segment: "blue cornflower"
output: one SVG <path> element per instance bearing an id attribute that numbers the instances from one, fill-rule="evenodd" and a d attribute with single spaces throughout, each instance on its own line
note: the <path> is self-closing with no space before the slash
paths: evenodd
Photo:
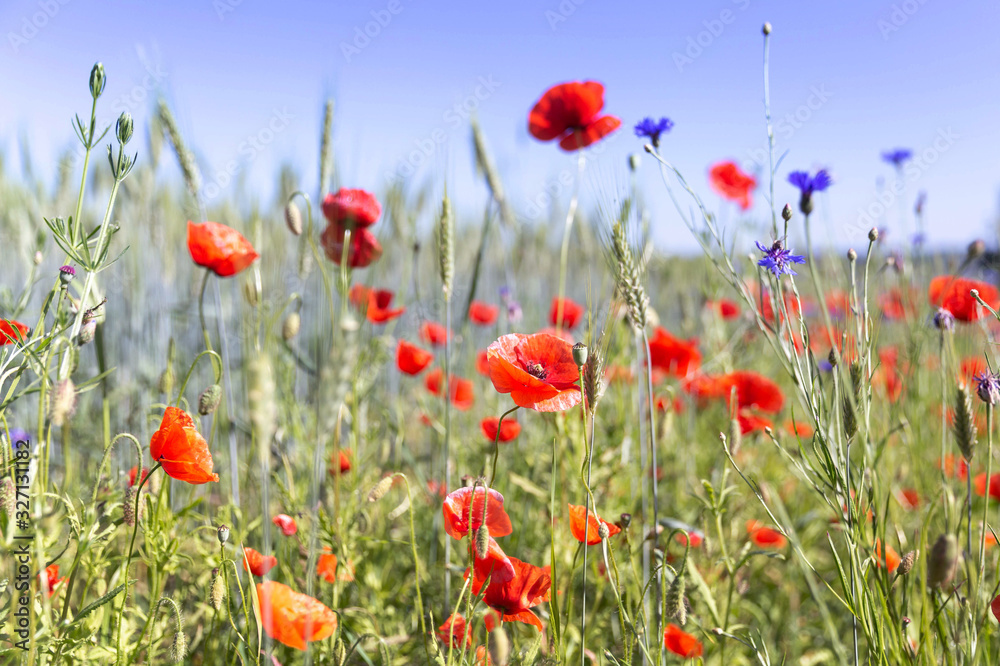
<path id="1" fill-rule="evenodd" d="M 832 184 L 832 180 L 829 174 L 826 170 L 819 170 L 813 177 L 807 171 L 795 171 L 789 174 L 788 181 L 800 190 L 801 195 L 799 205 L 800 211 L 807 216 L 813 211 L 812 193 L 826 190 Z"/>
<path id="2" fill-rule="evenodd" d="M 646 117 L 634 126 L 634 130 L 637 137 L 648 137 L 654 148 L 658 147 L 661 134 L 669 132 L 673 128 L 673 123 L 669 118 L 663 117 L 657 121 L 650 117 Z"/>
<path id="3" fill-rule="evenodd" d="M 804 256 L 791 254 L 791 251 L 783 248 L 781 241 L 775 241 L 769 249 L 758 242 L 755 243 L 759 250 L 765 254 L 758 262 L 758 265 L 772 272 L 775 276 L 788 275 L 798 275 L 791 266 L 794 264 L 806 264 Z"/>
<path id="4" fill-rule="evenodd" d="M 974 376 L 974 379 L 977 384 L 976 388 L 978 397 L 984 402 L 992 406 L 996 406 L 1000 401 L 1000 375 L 987 370 Z"/>
<path id="5" fill-rule="evenodd" d="M 898 148 L 893 150 L 883 152 L 881 156 L 883 160 L 897 168 L 901 168 L 903 164 L 911 158 L 913 154 L 911 150 L 902 148 Z"/>

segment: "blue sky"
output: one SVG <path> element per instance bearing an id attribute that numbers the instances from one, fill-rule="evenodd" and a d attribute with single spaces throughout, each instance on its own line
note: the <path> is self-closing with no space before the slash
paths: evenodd
<path id="1" fill-rule="evenodd" d="M 545 218 L 547 189 L 565 206 L 571 193 L 559 177 L 575 169 L 574 157 L 532 139 L 525 128 L 528 109 L 548 86 L 567 80 L 597 79 L 606 85 L 606 112 L 622 117 L 623 127 L 586 168 L 585 203 L 627 180 L 627 154 L 642 150 L 630 127 L 645 115 L 667 115 L 676 123 L 661 148 L 729 224 L 738 216 L 707 188 L 706 173 L 710 163 L 731 158 L 752 169 L 767 145 L 763 116 L 761 23 L 772 22 L 771 85 L 778 154 L 788 153 L 779 171 L 775 194 L 779 205 L 797 198 L 784 176 L 793 169 L 830 168 L 836 183 L 818 202 L 819 236 L 839 245 L 861 244 L 869 219 L 896 231 L 899 200 L 886 193 L 887 217 L 876 217 L 879 182 L 895 175 L 879 158 L 880 151 L 900 146 L 914 149 L 922 161 L 909 172 L 903 197 L 908 211 L 918 191 L 926 189 L 928 234 L 931 243 L 957 246 L 992 232 L 1000 190 L 1000 130 L 996 118 L 1000 96 L 1000 42 L 995 35 L 1000 9 L 995 3 L 932 0 L 817 2 L 718 0 L 696 3 L 565 1 L 438 4 L 424 0 L 369 0 L 347 3 L 204 0 L 94 2 L 90 0 L 8 0 L 0 5 L 0 72 L 6 93 L 0 108 L 0 145 L 10 169 L 20 169 L 20 142 L 26 137 L 36 169 L 51 178 L 59 154 L 73 142 L 69 119 L 88 110 L 87 75 L 97 59 L 107 67 L 108 83 L 99 117 L 111 122 L 123 108 L 134 113 L 143 132 L 153 99 L 161 92 L 173 106 L 188 140 L 197 150 L 207 184 L 224 185 L 227 165 L 245 176 L 260 196 L 268 196 L 281 162 L 295 163 L 308 190 L 316 190 L 318 141 L 323 99 L 335 98 L 336 163 L 343 184 L 377 190 L 389 174 L 409 171 L 407 160 L 419 162 L 413 180 L 448 184 L 460 208 L 478 214 L 487 195 L 473 171 L 465 108 L 476 107 L 515 207 L 524 219 Z M 664 250 L 689 250 L 694 246 L 665 196 L 652 160 L 644 155 L 640 181 L 652 211 L 655 240 Z M 767 209 L 761 189 L 752 212 L 762 220 Z M 236 185 L 219 186 L 219 196 L 233 195 Z M 171 163 L 163 176 L 177 177 Z"/>

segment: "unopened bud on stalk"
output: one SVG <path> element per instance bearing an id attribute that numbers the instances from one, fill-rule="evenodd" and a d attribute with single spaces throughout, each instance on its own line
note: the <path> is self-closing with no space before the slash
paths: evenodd
<path id="1" fill-rule="evenodd" d="M 604 522 L 600 522 L 598 529 L 598 534 L 599 538 L 603 541 L 609 537 L 609 528 Z"/>
<path id="2" fill-rule="evenodd" d="M 879 236 L 879 231 L 875 226 L 868 232 L 868 238 L 870 242 L 874 242 L 878 240 Z"/>
<path id="3" fill-rule="evenodd" d="M 224 578 L 220 573 L 219 568 L 214 568 L 212 574 L 212 581 L 210 589 L 210 603 L 216 611 L 221 610 L 223 602 L 225 598 L 225 591 Z"/>
<path id="4" fill-rule="evenodd" d="M 668 589 L 666 601 L 667 613 L 668 617 L 675 618 L 681 627 L 686 623 L 686 605 L 684 599 L 686 588 L 685 579 L 684 564 L 678 572 Z"/>
<path id="5" fill-rule="evenodd" d="M 177 664 L 183 663 L 186 656 L 187 646 L 186 636 L 182 630 L 178 629 L 174 635 L 173 641 L 171 645 L 170 654 L 170 659 L 172 663 Z"/>
<path id="6" fill-rule="evenodd" d="M 131 115 L 127 112 L 122 112 L 116 123 L 116 136 L 120 144 L 123 145 L 127 144 L 131 140 L 133 133 L 133 120 Z"/>
<path id="7" fill-rule="evenodd" d="M 223 524 L 218 529 L 217 535 L 220 545 L 225 545 L 228 540 L 230 534 L 230 530 L 227 526 Z"/>
<path id="8" fill-rule="evenodd" d="M 386 495 L 393 483 L 393 478 L 391 475 L 382 479 L 372 487 L 368 495 L 368 502 L 376 502 Z"/>
<path id="9" fill-rule="evenodd" d="M 572 348 L 572 353 L 574 361 L 578 367 L 582 367 L 587 363 L 588 353 L 588 347 L 582 343 L 576 343 Z"/>
<path id="10" fill-rule="evenodd" d="M 283 323 L 282 330 L 282 337 L 284 341 L 289 342 L 297 336 L 301 327 L 301 318 L 299 312 L 291 312 L 286 317 Z"/>
<path id="11" fill-rule="evenodd" d="M 912 570 L 918 555 L 917 551 L 909 551 L 901 559 L 896 571 L 897 577 L 907 575 Z"/>
<path id="12" fill-rule="evenodd" d="M 790 204 L 786 203 L 783 208 L 781 214 L 783 220 L 787 222 L 790 221 L 793 215 L 793 212 Z"/>
<path id="13" fill-rule="evenodd" d="M 641 159 L 639 155 L 634 153 L 629 155 L 628 160 L 628 166 L 631 172 L 637 172 L 641 164 Z"/>
<path id="14" fill-rule="evenodd" d="M 102 63 L 98 62 L 93 67 L 90 74 L 89 85 L 91 94 L 94 100 L 100 97 L 104 90 L 106 83 L 105 71 Z"/>
<path id="15" fill-rule="evenodd" d="M 982 256 L 985 252 L 985 242 L 981 239 L 976 239 L 969 244 L 967 251 L 967 259 L 972 260 Z"/>
<path id="16" fill-rule="evenodd" d="M 485 522 L 476 530 L 475 541 L 476 555 L 479 559 L 483 559 L 487 556 L 489 547 L 489 532 Z"/>
<path id="17" fill-rule="evenodd" d="M 498 666 L 505 666 L 509 663 L 510 653 L 510 642 L 506 634 L 501 626 L 497 626 L 489 634 L 490 647 L 492 654 L 492 663 Z"/>
<path id="18" fill-rule="evenodd" d="M 631 514 L 626 513 L 622 513 L 620 517 L 619 524 L 623 530 L 627 530 L 630 525 L 632 518 Z"/>
<path id="19" fill-rule="evenodd" d="M 856 250 L 852 248 L 850 248 L 847 253 L 847 257 L 850 262 L 853 262 L 857 260 L 857 255 L 858 257 Z"/>
<path id="20" fill-rule="evenodd" d="M 302 218 L 301 213 L 294 201 L 289 201 L 286 205 L 284 212 L 286 224 L 291 233 L 296 236 L 300 236 L 303 228 L 302 223 Z"/>
<path id="21" fill-rule="evenodd" d="M 136 517 L 135 512 L 136 490 L 134 486 L 128 486 L 125 490 L 123 502 L 123 522 L 129 527 L 135 527 Z"/>
<path id="22" fill-rule="evenodd" d="M 943 588 L 949 584 L 954 576 L 958 559 L 958 549 L 956 537 L 951 533 L 941 535 L 932 547 L 928 560 L 927 583 L 929 587 L 939 587 Z"/>
<path id="23" fill-rule="evenodd" d="M 213 384 L 209 386 L 200 394 L 198 404 L 198 411 L 201 416 L 206 416 L 214 413 L 220 405 L 222 397 L 222 388 L 217 384 Z"/>
<path id="24" fill-rule="evenodd" d="M 243 284 L 243 290 L 245 299 L 250 306 L 256 308 L 260 302 L 260 287 L 256 280 L 251 276 L 246 279 Z"/>
<path id="25" fill-rule="evenodd" d="M 169 397 L 172 393 L 173 388 L 175 381 L 175 376 L 172 367 L 168 366 L 163 372 L 160 377 L 158 385 L 158 388 L 160 392 Z"/>
<path id="26" fill-rule="evenodd" d="M 772 26 L 769 22 L 765 22 L 762 27 L 762 31 L 763 35 L 767 36 L 771 34 L 772 30 Z"/>
<path id="27" fill-rule="evenodd" d="M 955 319 L 953 314 L 948 310 L 940 307 L 934 316 L 933 321 L 936 328 L 941 331 L 953 332 L 955 327 Z"/>

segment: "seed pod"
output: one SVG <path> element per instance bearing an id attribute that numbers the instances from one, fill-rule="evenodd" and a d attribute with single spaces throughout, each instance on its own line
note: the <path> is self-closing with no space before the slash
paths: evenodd
<path id="1" fill-rule="evenodd" d="M 223 524 L 218 529 L 217 533 L 217 537 L 221 545 L 225 545 L 228 540 L 230 534 L 230 530 L 227 526 Z"/>
<path id="2" fill-rule="evenodd" d="M 303 230 L 302 217 L 300 210 L 294 201 L 290 201 L 285 205 L 284 213 L 286 224 L 291 233 L 296 236 L 300 236 Z"/>
<path id="3" fill-rule="evenodd" d="M 286 317 L 283 323 L 282 330 L 282 337 L 285 342 L 289 342 L 297 336 L 300 330 L 301 324 L 301 318 L 299 312 L 291 312 Z"/>
<path id="4" fill-rule="evenodd" d="M 201 416 L 206 416 L 214 413 L 220 405 L 222 396 L 222 388 L 217 384 L 213 384 L 209 386 L 200 394 L 198 404 L 198 411 Z"/>
<path id="5" fill-rule="evenodd" d="M 971 392 L 964 384 L 959 384 L 955 394 L 953 428 L 956 443 L 966 462 L 971 462 L 975 451 L 977 432 L 973 411 Z"/>
<path id="6" fill-rule="evenodd" d="M 609 527 L 603 522 L 599 522 L 598 533 L 599 538 L 603 541 L 609 537 Z"/>
<path id="7" fill-rule="evenodd" d="M 620 525 L 623 530 L 627 530 L 630 525 L 632 518 L 631 514 L 626 513 L 622 513 L 620 517 Z"/>
<path id="8" fill-rule="evenodd" d="M 393 482 L 393 476 L 389 476 L 385 477 L 372 487 L 368 495 L 368 502 L 375 502 L 384 497 L 391 487 Z"/>
<path id="9" fill-rule="evenodd" d="M 940 536 L 932 547 L 928 560 L 927 583 L 929 587 L 946 587 L 951 581 L 955 573 L 958 560 L 958 549 L 956 537 L 949 533 Z"/>
<path id="10" fill-rule="evenodd" d="M 485 522 L 476 530 L 475 542 L 476 554 L 479 559 L 483 559 L 488 555 L 489 541 L 489 532 Z"/>
<path id="11" fill-rule="evenodd" d="M 575 344 L 572 348 L 572 353 L 574 361 L 578 367 L 582 367 L 587 363 L 588 353 L 588 349 L 586 345 L 581 342 Z"/>
<path id="12" fill-rule="evenodd" d="M 214 568 L 212 574 L 212 581 L 210 591 L 210 602 L 212 606 L 216 611 L 221 610 L 223 602 L 225 598 L 226 591 L 224 582 L 224 578 L 220 573 L 219 568 Z"/>

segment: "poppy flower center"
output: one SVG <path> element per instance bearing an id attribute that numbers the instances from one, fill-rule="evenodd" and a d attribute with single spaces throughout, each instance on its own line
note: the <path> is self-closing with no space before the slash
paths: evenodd
<path id="1" fill-rule="evenodd" d="M 526 364 L 525 369 L 528 373 L 537 378 L 541 380 L 545 380 L 547 373 L 545 369 L 541 364 L 537 363 L 530 363 L 530 362 Z"/>

